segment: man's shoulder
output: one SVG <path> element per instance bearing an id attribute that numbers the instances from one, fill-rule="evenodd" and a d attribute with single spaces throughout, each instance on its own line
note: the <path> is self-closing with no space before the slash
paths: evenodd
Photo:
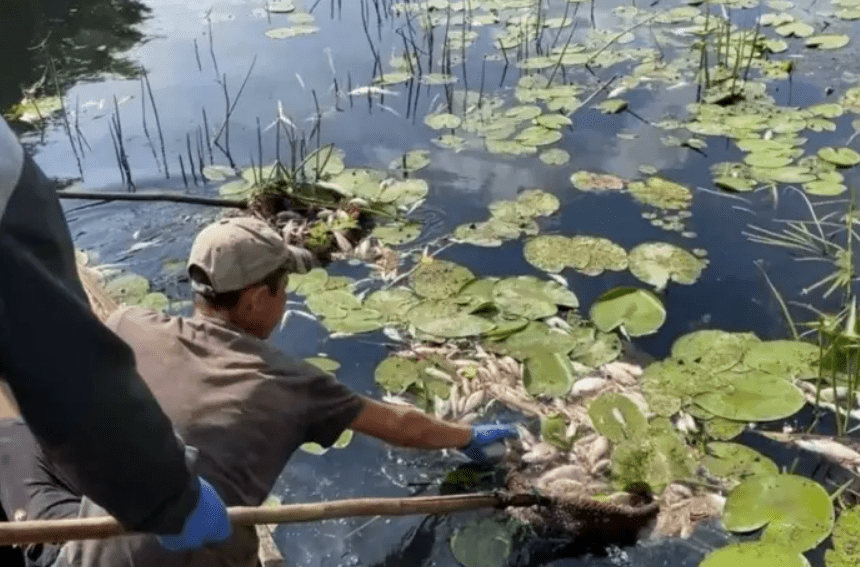
<path id="1" fill-rule="evenodd" d="M 161 312 L 151 309 L 138 306 L 132 306 L 122 305 L 113 311 L 107 319 L 105 323 L 108 327 L 115 330 L 120 327 L 122 323 L 127 321 L 131 322 L 150 323 L 164 322 L 173 318 Z"/>

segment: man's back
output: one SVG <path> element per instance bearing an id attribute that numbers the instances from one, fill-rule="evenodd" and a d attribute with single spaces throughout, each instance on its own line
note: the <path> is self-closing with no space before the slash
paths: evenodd
<path id="1" fill-rule="evenodd" d="M 228 506 L 262 504 L 290 455 L 303 443 L 311 440 L 328 447 L 361 411 L 361 399 L 328 375 L 307 364 L 287 358 L 264 341 L 215 319 L 171 317 L 142 308 L 121 308 L 106 322 L 134 351 L 139 372 L 186 443 L 199 449 L 195 471 L 214 485 Z M 174 566 L 252 566 L 256 563 L 257 542 L 253 527 L 237 528 L 233 539 L 215 553 L 208 550 L 175 554 L 161 550 L 154 537 L 138 536 L 68 546 L 63 555 L 71 564 L 89 567 Z M 91 512 L 89 502 L 84 502 L 85 513 Z"/>

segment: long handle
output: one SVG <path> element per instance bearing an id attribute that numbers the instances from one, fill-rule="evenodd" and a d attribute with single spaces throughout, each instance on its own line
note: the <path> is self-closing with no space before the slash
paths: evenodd
<path id="1" fill-rule="evenodd" d="M 232 507 L 228 509 L 230 520 L 237 525 L 272 524 L 319 521 L 324 519 L 361 516 L 391 516 L 436 514 L 491 507 L 528 506 L 540 503 L 545 499 L 534 494 L 517 494 L 508 496 L 492 493 L 474 493 L 476 494 L 395 498 L 372 498 L 350 499 L 313 503 L 251 507 Z M 129 534 L 112 516 L 55 520 L 32 520 L 17 522 L 0 522 L 0 545 L 58 542 L 73 540 L 100 539 Z"/>

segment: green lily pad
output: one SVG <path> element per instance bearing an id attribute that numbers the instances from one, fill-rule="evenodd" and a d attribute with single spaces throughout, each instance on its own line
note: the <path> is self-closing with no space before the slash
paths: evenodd
<path id="1" fill-rule="evenodd" d="M 359 197 L 371 201 L 377 201 L 383 189 L 381 184 L 384 178 L 384 174 L 378 171 L 369 169 L 355 169 L 349 168 L 334 176 L 330 181 L 330 183 L 340 188 L 340 192 L 346 195 Z"/>
<path id="2" fill-rule="evenodd" d="M 316 315 L 321 317 L 334 319 L 346 317 L 350 311 L 360 309 L 361 305 L 358 299 L 350 292 L 344 289 L 339 289 L 335 290 L 327 290 L 319 291 L 306 297 L 306 304 L 309 310 Z"/>
<path id="3" fill-rule="evenodd" d="M 567 259 L 568 265 L 583 274 L 591 276 L 598 276 L 606 270 L 615 271 L 621 271 L 628 268 L 627 252 L 620 246 L 608 239 L 600 237 L 584 236 L 576 236 L 569 239 L 567 250 L 560 257 Z"/>
<path id="4" fill-rule="evenodd" d="M 368 309 L 363 308 L 348 310 L 344 317 L 328 317 L 323 321 L 323 325 L 331 332 L 349 334 L 356 334 L 374 331 L 383 327 L 385 323 L 385 319 L 381 313 Z"/>
<path id="5" fill-rule="evenodd" d="M 170 306 L 170 299 L 162 293 L 158 292 L 151 293 L 148 293 L 140 299 L 140 300 L 137 304 L 138 306 L 156 311 L 164 311 Z"/>
<path id="6" fill-rule="evenodd" d="M 278 28 L 272 29 L 265 32 L 266 36 L 273 39 L 283 39 L 306 35 L 313 34 L 319 31 L 319 27 L 311 25 L 294 25 L 296 26 Z"/>
<path id="7" fill-rule="evenodd" d="M 414 361 L 405 358 L 393 356 L 390 356 L 379 363 L 374 371 L 374 378 L 377 384 L 388 392 L 398 394 L 403 392 L 419 379 L 418 366 Z"/>
<path id="8" fill-rule="evenodd" d="M 422 297 L 433 299 L 441 299 L 449 297 L 459 292 L 466 284 L 475 279 L 471 271 L 464 267 L 449 261 L 427 258 L 421 260 L 420 264 L 411 277 L 413 290 Z"/>
<path id="9" fill-rule="evenodd" d="M 318 456 L 327 453 L 329 449 L 324 447 L 316 442 L 308 442 L 300 445 L 299 449 L 307 453 Z"/>
<path id="10" fill-rule="evenodd" d="M 251 191 L 253 188 L 253 183 L 250 183 L 243 179 L 239 179 L 226 183 L 219 187 L 219 194 L 222 196 L 237 197 L 237 198 L 249 196 Z"/>
<path id="11" fill-rule="evenodd" d="M 821 485 L 809 479 L 796 475 L 781 474 L 756 476 L 745 481 L 733 490 L 726 500 L 722 521 L 726 529 L 735 532 L 747 532 L 765 528 L 760 541 L 778 544 L 789 550 L 804 552 L 817 546 L 829 535 L 834 525 L 834 510 L 829 495 Z"/>
<path id="12" fill-rule="evenodd" d="M 614 99 L 607 99 L 596 106 L 603 114 L 615 114 L 627 109 L 628 103 L 626 100 L 613 98 Z"/>
<path id="13" fill-rule="evenodd" d="M 110 298 L 119 303 L 124 303 L 132 305 L 140 302 L 149 293 L 150 287 L 149 281 L 138 274 L 128 273 L 109 279 L 104 286 L 104 291 Z"/>
<path id="14" fill-rule="evenodd" d="M 269 12 L 276 13 L 287 13 L 295 11 L 295 5 L 289 0 L 280 0 L 282 1 L 269 2 L 266 7 Z"/>
<path id="15" fill-rule="evenodd" d="M 463 120 L 458 116 L 448 113 L 441 113 L 439 114 L 431 114 L 425 116 L 424 121 L 426 125 L 434 129 L 454 129 L 459 127 Z"/>
<path id="16" fill-rule="evenodd" d="M 853 507 L 842 510 L 835 524 L 832 535 L 833 549 L 825 550 L 825 564 L 829 567 L 854 567 L 860 563 L 860 507 L 854 505 Z"/>
<path id="17" fill-rule="evenodd" d="M 631 287 L 618 287 L 607 292 L 600 296 L 591 307 L 589 314 L 590 318 L 601 331 L 608 332 L 618 328 L 631 337 L 647 336 L 654 333 L 665 323 L 666 311 L 658 297 L 651 292 Z"/>
<path id="18" fill-rule="evenodd" d="M 465 143 L 465 139 L 459 136 L 448 134 L 430 140 L 436 146 L 447 149 L 458 150 L 462 148 Z"/>
<path id="19" fill-rule="evenodd" d="M 716 442 L 710 442 L 707 446 L 702 464 L 713 474 L 719 477 L 739 481 L 758 475 L 778 475 L 779 471 L 775 463 L 751 448 L 736 443 Z"/>
<path id="20" fill-rule="evenodd" d="M 524 317 L 530 319 L 538 319 L 554 315 L 557 311 L 559 305 L 574 308 L 579 306 L 578 300 L 574 293 L 557 282 L 540 280 L 531 276 L 520 276 L 501 280 L 493 287 L 493 301 L 505 312 L 511 315 Z"/>
<path id="21" fill-rule="evenodd" d="M 531 189 L 523 191 L 519 194 L 517 200 L 514 204 L 514 209 L 519 217 L 532 217 L 549 215 L 557 211 L 560 205 L 558 198 L 554 195 L 539 189 Z M 505 220 L 515 220 L 513 219 L 507 219 L 498 207 L 499 203 L 495 203 L 489 207 L 492 215 Z"/>
<path id="22" fill-rule="evenodd" d="M 733 543 L 715 550 L 708 554 L 698 567 L 810 567 L 809 561 L 801 554 L 785 548 L 779 544 L 759 541 L 748 541 L 744 542 Z"/>
<path id="23" fill-rule="evenodd" d="M 664 289 L 670 280 L 685 285 L 691 285 L 697 281 L 706 265 L 705 261 L 682 249 L 671 244 L 650 242 L 641 244 L 635 247 L 629 252 L 628 257 L 631 272 L 637 279 L 654 286 L 659 290 Z"/>
<path id="24" fill-rule="evenodd" d="M 761 168 L 781 168 L 790 164 L 793 160 L 790 156 L 782 155 L 769 152 L 756 152 L 748 154 L 744 157 L 744 162 L 751 166 Z"/>
<path id="25" fill-rule="evenodd" d="M 338 361 L 325 357 L 311 357 L 303 359 L 304 361 L 328 373 L 333 373 L 340 368 L 340 364 Z"/>
<path id="26" fill-rule="evenodd" d="M 516 136 L 516 141 L 527 146 L 540 146 L 553 144 L 563 137 L 561 132 L 541 126 L 533 126 L 525 129 Z"/>
<path id="27" fill-rule="evenodd" d="M 519 360 L 523 360 L 543 351 L 555 352 L 566 355 L 572 351 L 577 344 L 576 339 L 568 333 L 563 331 L 549 328 L 545 323 L 537 321 L 531 321 L 523 330 L 510 336 L 500 343 L 494 345 L 495 350 L 511 356 Z"/>
<path id="28" fill-rule="evenodd" d="M 813 35 L 806 38 L 806 46 L 821 49 L 837 49 L 846 46 L 850 40 L 849 36 L 842 34 L 822 34 L 818 35 Z"/>
<path id="29" fill-rule="evenodd" d="M 400 287 L 396 288 L 375 291 L 364 298 L 363 307 L 377 311 L 390 320 L 400 320 L 411 307 L 419 303 L 420 299 L 408 289 Z"/>
<path id="30" fill-rule="evenodd" d="M 412 73 L 404 71 L 397 71 L 393 72 L 389 72 L 385 73 L 381 76 L 374 78 L 374 83 L 385 86 L 401 83 L 411 80 L 413 76 Z M 395 168 L 400 166 L 399 159 Z"/>
<path id="31" fill-rule="evenodd" d="M 651 177 L 645 182 L 634 182 L 629 185 L 630 192 L 635 198 L 644 204 L 663 209 L 689 209 L 692 196 L 691 192 L 686 187 L 659 177 Z"/>
<path id="32" fill-rule="evenodd" d="M 838 181 L 826 180 L 816 180 L 804 184 L 803 187 L 806 192 L 813 195 L 822 196 L 834 196 L 839 195 L 847 191 L 847 186 Z"/>
<path id="33" fill-rule="evenodd" d="M 427 150 L 413 150 L 408 152 L 401 158 L 396 159 L 389 164 L 389 169 L 401 169 L 405 172 L 413 172 L 422 169 L 431 163 L 430 152 Z"/>
<path id="34" fill-rule="evenodd" d="M 755 187 L 755 182 L 751 179 L 723 176 L 725 177 L 718 177 L 714 179 L 714 184 L 719 187 L 725 189 L 738 192 L 747 192 L 752 191 Z"/>
<path id="35" fill-rule="evenodd" d="M 626 440 L 632 440 L 640 438 L 646 435 L 648 431 L 648 422 L 636 404 L 626 397 L 620 394 L 610 392 L 603 394 L 589 404 L 588 414 L 594 428 L 602 435 L 614 443 L 618 444 Z"/>
<path id="36" fill-rule="evenodd" d="M 394 203 L 401 207 L 407 207 L 426 197 L 429 192 L 429 187 L 426 181 L 422 179 L 409 179 L 405 180 L 388 181 L 383 183 L 378 199 L 382 203 Z"/>
<path id="37" fill-rule="evenodd" d="M 456 560 L 464 567 L 504 567 L 512 550 L 512 535 L 510 529 L 498 521 L 491 518 L 484 518 L 469 525 L 455 533 L 450 542 L 452 552 Z"/>
<path id="38" fill-rule="evenodd" d="M 416 239 L 421 234 L 422 224 L 415 222 L 396 222 L 385 225 L 376 226 L 370 235 L 379 239 L 383 244 L 392 245 L 399 245 Z"/>
<path id="39" fill-rule="evenodd" d="M 692 332 L 682 336 L 675 340 L 671 349 L 671 354 L 673 358 L 687 365 L 698 364 L 709 370 L 717 372 L 726 370 L 738 364 L 751 349 L 761 344 L 760 339 L 752 333 L 731 333 L 719 330 L 710 330 L 706 329 Z"/>
<path id="40" fill-rule="evenodd" d="M 571 182 L 575 188 L 583 191 L 598 192 L 620 190 L 624 188 L 625 182 L 621 178 L 607 174 L 603 174 L 584 171 L 578 171 L 571 175 Z"/>
<path id="41" fill-rule="evenodd" d="M 323 289 L 329 277 L 327 272 L 322 268 L 315 268 L 303 274 L 290 274 L 287 291 L 300 295 L 307 296 Z"/>
<path id="42" fill-rule="evenodd" d="M 612 455 L 612 473 L 613 483 L 617 488 L 626 489 L 628 485 L 643 482 L 650 486 L 653 492 L 659 494 L 669 484 L 677 479 L 690 478 L 694 467 L 694 463 L 687 448 L 677 435 L 668 430 L 657 435 L 647 436 L 625 441 L 617 445 Z"/>
<path id="43" fill-rule="evenodd" d="M 541 115 L 542 111 L 540 107 L 533 105 L 523 105 L 519 106 L 513 107 L 504 112 L 504 116 L 520 121 L 534 119 Z"/>
<path id="44" fill-rule="evenodd" d="M 693 398 L 695 403 L 712 413 L 723 418 L 739 421 L 767 421 L 781 419 L 793 415 L 805 405 L 805 398 L 799 389 L 783 378 L 757 370 L 741 373 L 722 373 L 718 376 L 726 381 L 713 390 L 700 393 Z"/>
<path id="45" fill-rule="evenodd" d="M 575 379 L 572 366 L 569 359 L 563 354 L 546 350 L 534 353 L 525 360 L 523 383 L 528 393 L 534 396 L 564 397 L 568 394 Z"/>
<path id="46" fill-rule="evenodd" d="M 353 431 L 350 429 L 345 429 L 338 438 L 332 445 L 332 448 L 339 449 L 345 448 L 349 445 L 353 438 Z"/>
<path id="47" fill-rule="evenodd" d="M 570 158 L 570 154 L 566 151 L 561 149 L 553 148 L 543 152 L 539 155 L 539 159 L 544 163 L 548 165 L 563 165 L 569 162 Z"/>
<path id="48" fill-rule="evenodd" d="M 808 342 L 789 340 L 772 340 L 752 344 L 743 357 L 744 364 L 749 367 L 792 380 L 796 378 L 805 379 L 811 379 L 819 377 L 817 367 L 820 354 L 819 346 Z"/>
<path id="49" fill-rule="evenodd" d="M 434 336 L 450 338 L 474 336 L 482 335 L 494 329 L 496 325 L 489 319 L 471 314 L 472 309 L 466 308 L 450 299 L 441 301 L 424 301 L 412 307 L 406 314 L 406 319 L 420 331 Z"/>
<path id="50" fill-rule="evenodd" d="M 572 439 L 567 437 L 568 422 L 564 415 L 560 413 L 555 413 L 541 418 L 540 423 L 540 436 L 542 440 L 549 443 L 563 451 L 569 451 L 573 443 Z"/>
<path id="51" fill-rule="evenodd" d="M 580 339 L 569 355 L 572 360 L 593 368 L 597 368 L 615 360 L 621 355 L 623 348 L 621 340 L 617 334 L 600 332 L 592 328 L 583 328 L 571 333 Z"/>
<path id="52" fill-rule="evenodd" d="M 303 168 L 305 176 L 311 180 L 325 178 L 329 178 L 340 174 L 346 169 L 343 160 L 345 154 L 342 150 L 335 148 L 331 145 L 328 145 L 315 150 L 305 158 L 305 164 Z"/>
<path id="53" fill-rule="evenodd" d="M 707 434 L 713 439 L 726 441 L 734 438 L 741 434 L 747 427 L 747 423 L 714 416 L 704 423 L 704 428 Z M 687 409 L 698 408 L 698 406 L 691 406 Z"/>
<path id="54" fill-rule="evenodd" d="M 810 36 L 814 33 L 814 28 L 808 24 L 797 21 L 781 25 L 775 28 L 775 32 L 785 37 L 792 36 L 803 38 Z"/>
<path id="55" fill-rule="evenodd" d="M 522 228 L 517 224 L 499 219 L 492 219 L 488 221 L 476 223 L 469 223 L 458 226 L 454 231 L 453 236 L 460 241 L 478 246 L 491 247 L 500 246 L 504 241 L 518 238 L 522 232 Z"/>
<path id="56" fill-rule="evenodd" d="M 824 160 L 840 167 L 850 167 L 860 163 L 860 154 L 852 149 L 845 147 L 841 148 L 825 147 L 818 150 L 817 155 Z"/>
<path id="57" fill-rule="evenodd" d="M 537 268 L 550 273 L 558 273 L 570 264 L 572 258 L 569 253 L 571 240 L 567 236 L 555 235 L 543 235 L 527 240 L 523 250 L 526 261 Z"/>
<path id="58" fill-rule="evenodd" d="M 25 97 L 20 103 L 13 105 L 10 111 L 10 115 L 13 119 L 33 125 L 39 123 L 43 120 L 47 120 L 51 115 L 62 110 L 62 99 L 57 96 L 46 96 L 33 98 Z"/>
<path id="59" fill-rule="evenodd" d="M 221 181 L 229 177 L 233 177 L 235 173 L 233 169 L 229 167 L 217 165 L 211 165 L 203 168 L 203 174 L 205 178 L 211 181 Z"/>
<path id="60" fill-rule="evenodd" d="M 571 125 L 572 123 L 571 119 L 561 114 L 557 114 L 545 114 L 540 116 L 535 119 L 535 122 L 540 126 L 551 129 L 556 129 Z"/>

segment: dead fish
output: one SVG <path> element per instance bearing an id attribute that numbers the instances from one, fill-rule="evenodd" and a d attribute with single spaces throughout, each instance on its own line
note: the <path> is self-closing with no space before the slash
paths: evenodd
<path id="1" fill-rule="evenodd" d="M 589 471 L 592 476 L 600 475 L 609 470 L 611 466 L 611 459 L 602 459 L 593 465 Z"/>
<path id="2" fill-rule="evenodd" d="M 412 404 L 403 398 L 399 396 L 391 394 L 386 394 L 382 396 L 382 400 L 385 402 L 398 405 L 412 406 Z"/>
<path id="3" fill-rule="evenodd" d="M 470 424 L 476 420 L 479 416 L 476 412 L 472 412 L 465 415 L 459 420 L 464 423 Z"/>
<path id="4" fill-rule="evenodd" d="M 484 390 L 480 390 L 472 393 L 464 400 L 463 404 L 463 408 L 460 413 L 470 413 L 478 407 L 484 400 Z"/>
<path id="5" fill-rule="evenodd" d="M 558 450 L 552 445 L 546 442 L 540 442 L 534 446 L 531 450 L 522 457 L 522 461 L 528 463 L 544 463 L 550 461 L 558 455 Z"/>
<path id="6" fill-rule="evenodd" d="M 384 95 L 399 96 L 398 92 L 374 86 L 361 86 L 363 87 L 358 87 L 349 92 L 348 95 L 352 96 L 375 95 Z"/>
<path id="7" fill-rule="evenodd" d="M 575 397 L 579 397 L 595 393 L 609 385 L 610 381 L 602 378 L 582 378 L 574 383 L 571 389 L 570 394 Z"/>
<path id="8" fill-rule="evenodd" d="M 563 465 L 562 466 L 556 467 L 545 473 L 538 479 L 537 484 L 540 485 L 547 485 L 552 482 L 563 479 L 566 480 L 575 480 L 579 484 L 580 484 L 579 480 L 585 478 L 586 472 L 580 465 Z"/>
<path id="9" fill-rule="evenodd" d="M 610 363 L 603 366 L 601 370 L 604 375 L 610 379 L 620 384 L 628 386 L 635 385 L 637 381 L 635 377 L 627 372 L 625 369 L 613 363 Z"/>
<path id="10" fill-rule="evenodd" d="M 586 452 L 586 458 L 590 466 L 595 466 L 607 453 L 609 449 L 609 442 L 607 438 L 603 436 L 599 436 L 588 448 Z"/>

